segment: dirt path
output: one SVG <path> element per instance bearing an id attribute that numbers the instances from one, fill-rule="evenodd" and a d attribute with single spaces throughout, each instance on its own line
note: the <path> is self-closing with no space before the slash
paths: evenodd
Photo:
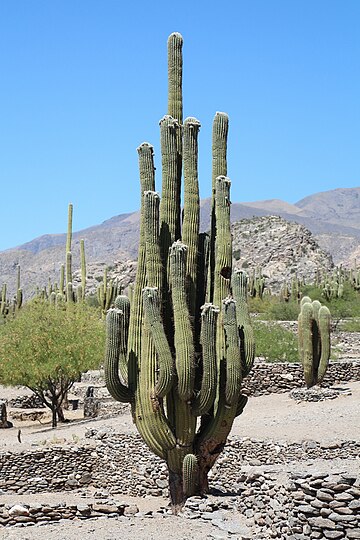
<path id="1" fill-rule="evenodd" d="M 314 440 L 320 442 L 328 442 L 344 440 L 360 440 L 360 382 L 352 382 L 340 387 L 344 390 L 351 390 L 351 395 L 344 394 L 333 400 L 328 400 L 320 402 L 307 402 L 297 403 L 286 393 L 255 397 L 251 397 L 242 415 L 236 419 L 231 433 L 238 436 L 264 439 L 285 440 L 291 442 L 299 442 L 305 440 Z M 85 442 L 89 443 L 89 439 L 85 439 L 85 431 L 91 427 L 110 427 L 121 433 L 138 433 L 132 422 L 130 413 L 126 413 L 119 416 L 106 419 L 83 420 L 81 411 L 67 412 L 67 416 L 77 420 L 54 429 L 48 424 L 27 424 L 14 421 L 14 428 L 1 431 L 0 450 L 20 451 L 31 448 L 36 444 L 43 445 L 66 442 L 70 444 Z M 21 445 L 18 441 L 18 429 L 21 425 Z"/>

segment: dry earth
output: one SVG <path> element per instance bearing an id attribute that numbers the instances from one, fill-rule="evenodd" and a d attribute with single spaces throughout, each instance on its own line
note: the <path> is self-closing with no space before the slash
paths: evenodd
<path id="1" fill-rule="evenodd" d="M 360 382 L 352 382 L 342 386 L 343 393 L 337 398 L 329 401 L 296 403 L 286 394 L 276 394 L 251 398 L 242 416 L 237 419 L 231 434 L 254 438 L 293 442 L 310 440 L 327 443 L 349 440 L 360 440 Z M 141 512 L 153 511 L 153 517 L 139 517 L 99 518 L 91 520 L 61 521 L 57 524 L 0 530 L 0 539 L 43 540 L 69 540 L 81 538 L 111 540 L 119 537 L 125 540 L 134 538 L 148 540 L 168 537 L 193 540 L 230 538 L 226 533 L 208 523 L 171 516 L 156 516 L 156 510 L 167 505 L 168 501 L 161 498 L 132 498 L 124 496 L 120 498 L 127 502 L 136 502 Z M 115 418 L 80 421 L 81 410 L 73 414 L 73 421 L 54 430 L 47 424 L 21 423 L 21 445 L 17 439 L 19 423 L 15 422 L 15 428 L 1 431 L 0 450 L 22 451 L 38 444 L 48 444 L 62 442 L 69 443 L 85 441 L 85 432 L 89 427 L 108 426 L 123 434 L 136 432 L 129 414 L 124 414 Z M 75 491 L 56 494 L 18 495 L 1 495 L 0 502 L 10 504 L 32 502 L 85 502 Z M 314 462 L 306 462 L 301 466 L 309 471 L 314 467 L 318 470 L 324 467 L 328 472 L 339 467 L 340 463 L 318 460 Z M 341 460 L 341 468 L 359 474 L 359 460 Z M 0 397 L 9 399 L 15 392 L 24 394 L 23 390 L 19 391 L 0 388 Z M 279 478 L 285 466 L 277 466 Z M 86 502 L 92 502 L 90 491 Z M 236 535 L 230 537 L 236 539 Z"/>

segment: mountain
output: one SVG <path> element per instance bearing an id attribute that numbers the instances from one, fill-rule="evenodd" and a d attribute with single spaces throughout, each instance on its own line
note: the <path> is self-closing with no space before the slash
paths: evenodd
<path id="1" fill-rule="evenodd" d="M 305 214 L 321 222 L 334 225 L 354 228 L 360 231 L 360 187 L 355 188 L 341 188 L 329 191 L 317 193 L 301 200 L 294 205 Z"/>
<path id="2" fill-rule="evenodd" d="M 337 189 L 311 195 L 294 204 L 290 204 L 278 199 L 239 203 L 233 203 L 231 207 L 231 222 L 265 216 L 277 215 L 290 222 L 295 222 L 304 226 L 312 233 L 320 248 L 329 252 L 335 263 L 352 264 L 356 253 L 360 254 L 360 188 Z M 79 245 L 81 237 L 85 239 L 88 273 L 93 277 L 93 286 L 101 279 L 101 275 L 105 266 L 129 266 L 129 261 L 136 261 L 139 230 L 139 211 L 115 216 L 99 224 L 73 234 L 73 266 L 76 271 L 79 265 Z M 14 292 L 17 264 L 21 264 L 22 274 L 22 281 L 27 296 L 32 295 L 37 286 L 42 287 L 47 284 L 49 277 L 52 282 L 59 280 L 59 269 L 65 258 L 65 234 L 47 234 L 15 248 L 0 252 L 0 282 L 7 282 L 10 291 Z M 201 230 L 209 230 L 211 199 L 206 199 L 201 202 Z"/>
<path id="3" fill-rule="evenodd" d="M 233 251 L 236 267 L 255 270 L 258 266 L 262 268 L 262 273 L 266 279 L 266 287 L 273 291 L 278 291 L 285 280 L 290 284 L 294 276 L 307 283 L 315 282 L 317 272 L 320 268 L 327 273 L 331 271 L 334 265 L 330 254 L 320 248 L 311 232 L 302 225 L 295 222 L 290 222 L 278 216 L 256 217 L 235 222 L 232 226 L 233 246 Z"/>

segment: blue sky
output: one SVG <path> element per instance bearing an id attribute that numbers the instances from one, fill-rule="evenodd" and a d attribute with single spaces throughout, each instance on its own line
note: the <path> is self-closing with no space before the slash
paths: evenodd
<path id="1" fill-rule="evenodd" d="M 115 215 L 139 208 L 139 197 L 136 147 L 145 140 L 155 145 L 157 167 L 160 172 L 158 120 L 167 112 L 167 37 L 173 31 L 180 31 L 184 38 L 184 116 L 195 116 L 201 121 L 199 166 L 202 198 L 209 196 L 211 172 L 211 123 L 216 110 L 225 111 L 230 115 L 229 146 L 229 176 L 232 181 L 232 200 L 236 202 L 276 198 L 294 202 L 312 193 L 342 187 L 360 186 L 360 32 L 360 3 L 356 0 L 259 0 L 156 2 L 108 0 L 1 0 L 0 5 L 0 136 L 1 225 L 0 249 L 13 247 L 43 234 L 63 232 L 66 228 L 68 202 L 74 203 L 74 229 L 78 230 L 101 222 Z M 160 190 L 160 174 L 156 184 Z"/>

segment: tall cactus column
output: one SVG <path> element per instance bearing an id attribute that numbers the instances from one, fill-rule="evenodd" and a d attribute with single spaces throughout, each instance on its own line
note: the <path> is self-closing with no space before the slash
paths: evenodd
<path id="1" fill-rule="evenodd" d="M 241 395 L 241 380 L 251 369 L 254 358 L 254 343 L 246 301 L 247 286 L 245 273 L 235 273 L 232 277 L 232 259 L 230 221 L 230 180 L 220 173 L 226 171 L 227 115 L 220 113 L 215 118 L 214 170 L 218 172 L 214 185 L 213 246 L 207 236 L 199 234 L 200 210 L 198 175 L 198 136 L 200 124 L 194 117 L 187 118 L 182 127 L 182 102 L 181 87 L 182 65 L 182 38 L 178 33 L 169 37 L 169 113 L 160 122 L 162 165 L 162 198 L 155 192 L 153 150 L 146 142 L 138 148 L 141 194 L 140 236 L 137 274 L 131 303 L 130 316 L 126 297 L 120 296 L 107 314 L 107 345 L 104 366 L 107 385 L 114 399 L 131 403 L 133 419 L 142 438 L 153 452 L 166 461 L 168 467 L 170 495 L 174 513 L 179 510 L 188 496 L 208 491 L 208 473 L 223 449 L 235 417 L 242 412 L 247 398 Z M 180 190 L 180 169 L 184 171 L 184 212 L 181 232 Z M 214 263 L 212 273 L 208 271 L 210 258 Z M 213 302 L 204 303 L 206 294 Z"/>

